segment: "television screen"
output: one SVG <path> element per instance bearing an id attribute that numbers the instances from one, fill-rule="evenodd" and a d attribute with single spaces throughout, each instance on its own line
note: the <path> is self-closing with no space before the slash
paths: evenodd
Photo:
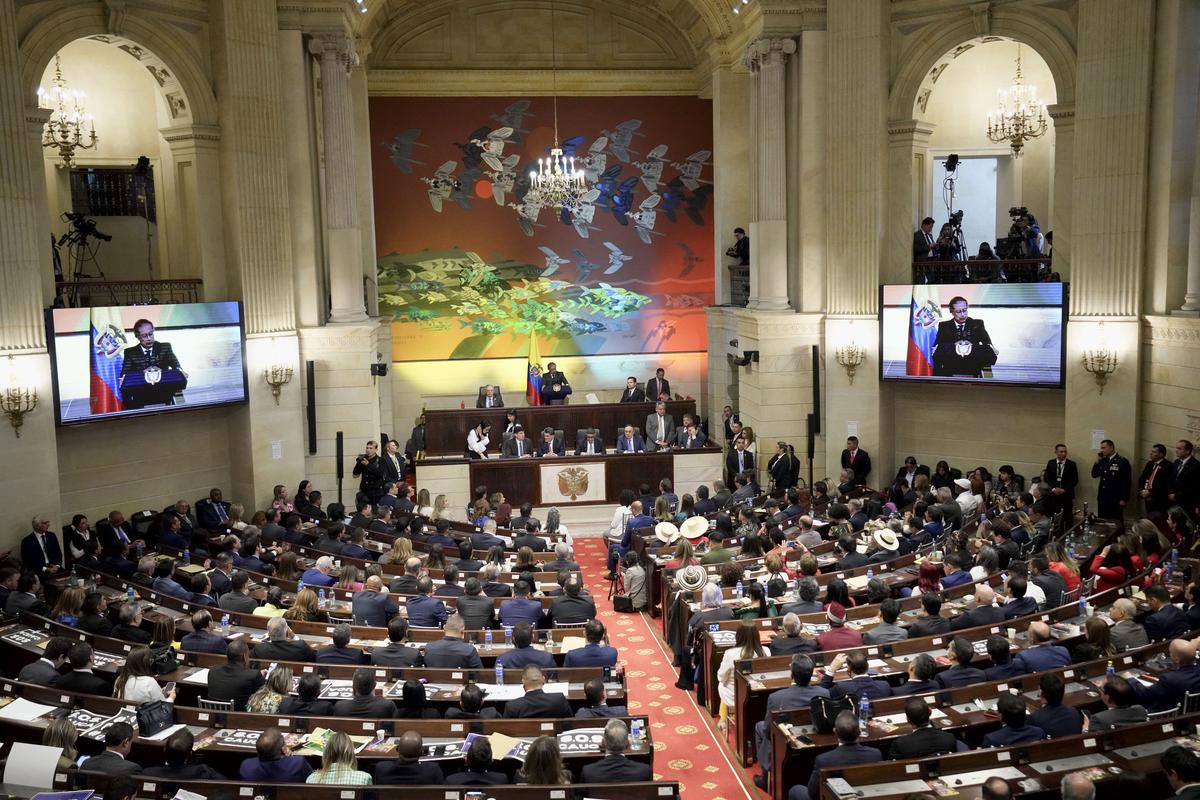
<path id="1" fill-rule="evenodd" d="M 63 425 L 105 419 L 244 402 L 248 401 L 241 307 L 239 302 L 205 303 L 57 309 L 48 312 L 57 424 Z"/>
<path id="2" fill-rule="evenodd" d="M 883 285 L 881 289 L 881 379 L 891 381 L 948 381 L 987 384 L 1062 387 L 1064 378 L 1066 302 L 1067 284 L 1058 283 Z"/>

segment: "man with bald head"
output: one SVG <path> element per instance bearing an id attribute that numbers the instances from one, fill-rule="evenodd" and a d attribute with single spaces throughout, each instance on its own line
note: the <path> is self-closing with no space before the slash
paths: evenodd
<path id="1" fill-rule="evenodd" d="M 1034 673 L 1066 666 L 1072 663 L 1069 653 L 1066 648 L 1052 643 L 1050 627 L 1046 622 L 1037 621 L 1030 624 L 1028 631 L 1030 646 L 1018 654 L 1014 660 L 1022 666 L 1025 673 Z"/>
<path id="2" fill-rule="evenodd" d="M 1082 772 L 1072 772 L 1063 777 L 1060 785 L 1062 800 L 1095 800 L 1096 790 L 1091 780 Z"/>
<path id="3" fill-rule="evenodd" d="M 1200 665 L 1196 664 L 1197 644 L 1183 639 L 1174 639 L 1169 646 L 1169 654 L 1176 668 L 1159 674 L 1158 680 L 1148 687 L 1137 680 L 1132 681 L 1133 687 L 1139 703 L 1151 713 L 1167 710 L 1176 707 L 1183 699 L 1186 693 L 1200 691 Z"/>
<path id="4" fill-rule="evenodd" d="M 996 625 L 1004 620 L 1004 610 L 994 604 L 995 593 L 991 586 L 982 582 L 977 588 L 974 596 L 975 602 L 975 607 L 957 615 L 950 620 L 951 630 L 960 630 L 974 627 Z"/>
<path id="5" fill-rule="evenodd" d="M 441 769 L 436 763 L 422 763 L 420 759 L 424 752 L 422 736 L 419 732 L 409 730 L 401 734 L 397 741 L 397 760 L 380 763 L 376 768 L 375 783 L 393 785 L 416 785 L 445 784 L 445 779 Z"/>
<path id="6" fill-rule="evenodd" d="M 1149 640 L 1145 629 L 1134 620 L 1136 613 L 1136 606 L 1131 599 L 1123 597 L 1115 601 L 1109 611 L 1110 616 L 1114 623 L 1110 630 L 1110 635 L 1112 643 L 1119 652 L 1147 645 Z"/>
<path id="7" fill-rule="evenodd" d="M 352 600 L 352 611 L 355 624 L 382 627 L 386 626 L 390 617 L 396 614 L 399 609 L 398 604 L 383 592 L 383 585 L 381 577 L 377 575 L 372 575 L 365 581 L 362 591 L 355 594 Z"/>
<path id="8" fill-rule="evenodd" d="M 417 583 L 420 573 L 422 562 L 420 558 L 413 556 L 406 560 L 404 566 L 404 574 L 392 581 L 389 587 L 390 592 L 401 594 L 416 594 L 417 588 Z"/>
<path id="9" fill-rule="evenodd" d="M 545 683 L 545 675 L 539 667 L 531 665 L 526 667 L 522 673 L 522 684 L 526 694 L 522 697 L 510 701 L 505 705 L 504 718 L 571 718 L 574 714 L 565 696 L 560 693 L 546 693 L 543 688 Z"/>

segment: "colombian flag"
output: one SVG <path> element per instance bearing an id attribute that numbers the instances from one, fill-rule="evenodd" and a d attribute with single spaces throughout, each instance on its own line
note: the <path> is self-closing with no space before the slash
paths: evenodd
<path id="1" fill-rule="evenodd" d="M 541 379 L 542 369 L 540 363 L 540 354 L 536 340 L 536 334 L 531 333 L 530 338 L 528 357 L 527 382 L 527 399 L 530 406 L 537 406 L 542 404 L 541 390 Z"/>
<path id="2" fill-rule="evenodd" d="M 121 392 L 118 384 L 123 362 L 123 352 L 128 343 L 118 308 L 111 307 L 91 308 L 90 327 L 91 356 L 90 361 L 90 406 L 92 414 L 110 413 L 123 410 Z"/>
<path id="3" fill-rule="evenodd" d="M 933 351 L 940 319 L 940 305 L 937 287 L 930 285 L 913 285 L 910 312 L 910 327 L 906 361 L 906 376 L 931 376 L 933 372 Z"/>

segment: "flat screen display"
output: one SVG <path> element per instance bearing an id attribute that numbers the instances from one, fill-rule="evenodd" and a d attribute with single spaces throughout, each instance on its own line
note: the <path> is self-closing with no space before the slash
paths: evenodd
<path id="1" fill-rule="evenodd" d="M 889 285 L 881 286 L 881 379 L 887 381 L 935 382 L 964 382 L 990 385 L 1063 386 L 1064 373 L 1067 284 L 1058 283 L 997 284 Z"/>
<path id="2" fill-rule="evenodd" d="M 48 312 L 57 424 L 62 425 L 247 402 L 247 388 L 242 310 L 239 302 L 206 303 L 54 309 Z"/>

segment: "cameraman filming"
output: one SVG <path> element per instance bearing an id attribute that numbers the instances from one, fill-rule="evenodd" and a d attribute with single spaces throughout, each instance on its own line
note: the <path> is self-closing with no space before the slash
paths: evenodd
<path id="1" fill-rule="evenodd" d="M 360 478 L 360 485 L 359 490 L 374 507 L 384 493 L 384 466 L 378 454 L 378 444 L 374 440 L 366 442 L 365 453 L 357 455 L 355 465 L 353 469 L 353 475 Z"/>

